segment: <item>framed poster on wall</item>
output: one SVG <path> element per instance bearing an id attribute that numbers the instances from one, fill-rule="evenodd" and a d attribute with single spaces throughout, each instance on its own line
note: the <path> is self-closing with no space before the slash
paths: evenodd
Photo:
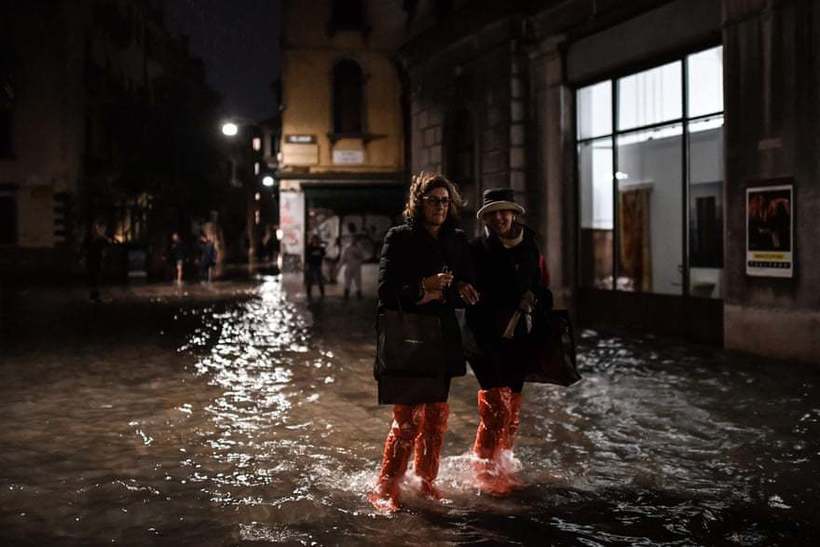
<path id="1" fill-rule="evenodd" d="M 792 278 L 794 269 L 793 226 L 793 184 L 777 184 L 777 185 L 749 187 L 746 192 L 746 274 L 752 276 Z"/>

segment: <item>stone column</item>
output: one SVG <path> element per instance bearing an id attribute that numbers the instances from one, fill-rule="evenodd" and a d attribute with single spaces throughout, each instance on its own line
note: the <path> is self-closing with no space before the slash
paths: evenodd
<path id="1" fill-rule="evenodd" d="M 530 193 L 530 208 L 537 213 L 535 228 L 541 238 L 557 306 L 572 306 L 576 274 L 576 209 L 574 163 L 574 125 L 572 118 L 574 96 L 564 80 L 563 71 L 564 59 L 559 47 L 563 37 L 554 37 L 542 43 L 531 53 L 533 112 L 535 137 L 532 148 L 536 163 L 531 171 L 534 180 L 533 189 Z"/>

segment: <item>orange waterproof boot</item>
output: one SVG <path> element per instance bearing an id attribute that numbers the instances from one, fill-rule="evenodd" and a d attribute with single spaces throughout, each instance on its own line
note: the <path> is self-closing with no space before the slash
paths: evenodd
<path id="1" fill-rule="evenodd" d="M 504 433 L 504 429 L 508 419 L 508 412 L 503 391 L 504 388 L 492 388 L 488 390 L 478 390 L 478 406 L 480 421 L 476 434 L 473 451 L 477 459 L 474 465 L 474 472 L 480 489 L 493 494 L 503 494 L 509 491 L 509 486 L 498 468 L 498 457 Z"/>
<path id="2" fill-rule="evenodd" d="M 449 413 L 449 407 L 447 403 L 431 403 L 423 405 L 419 428 L 419 432 L 415 441 L 415 455 L 414 459 L 415 473 L 421 478 L 421 493 L 425 496 L 435 499 L 441 499 L 441 494 L 433 484 L 437 476 L 439 468 L 441 451 Z"/>
<path id="3" fill-rule="evenodd" d="M 522 400 L 522 393 L 514 393 L 508 388 L 504 388 L 506 392 L 505 400 L 507 404 L 508 414 L 500 444 L 499 465 L 500 471 L 504 476 L 508 485 L 511 489 L 522 486 L 522 482 L 517 476 L 516 471 L 520 466 L 514 458 L 513 453 L 513 449 L 519 428 L 520 424 L 520 411 Z"/>
<path id="4" fill-rule="evenodd" d="M 509 396 L 509 400 L 508 405 L 509 413 L 502 440 L 502 449 L 512 451 L 520 425 L 520 410 L 522 402 L 522 393 L 513 393 L 510 389 Z"/>
<path id="5" fill-rule="evenodd" d="M 418 429 L 419 407 L 411 405 L 394 405 L 393 412 L 394 419 L 389 433 L 385 442 L 381 469 L 375 490 L 368 494 L 368 500 L 379 511 L 393 512 L 398 510 L 399 504 L 399 484 L 407 468 L 413 445 Z"/>

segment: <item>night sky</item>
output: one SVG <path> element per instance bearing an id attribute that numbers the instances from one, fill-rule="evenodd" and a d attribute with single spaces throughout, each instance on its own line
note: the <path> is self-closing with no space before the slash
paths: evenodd
<path id="1" fill-rule="evenodd" d="M 168 0 L 167 5 L 167 25 L 171 31 L 189 35 L 192 54 L 204 60 L 210 85 L 224 96 L 223 108 L 225 116 L 240 116 L 259 121 L 275 114 L 275 100 L 271 90 L 271 84 L 279 75 L 279 55 L 278 51 L 280 0 Z"/>

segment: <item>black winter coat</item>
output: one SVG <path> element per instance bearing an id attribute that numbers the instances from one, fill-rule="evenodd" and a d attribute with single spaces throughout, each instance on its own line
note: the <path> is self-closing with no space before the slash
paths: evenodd
<path id="1" fill-rule="evenodd" d="M 441 320 L 445 345 L 441 350 L 448 354 L 449 369 L 441 372 L 443 377 L 464 376 L 466 369 L 459 328 L 455 315 L 455 308 L 465 306 L 458 295 L 457 286 L 459 281 L 473 282 L 474 273 L 468 241 L 464 232 L 447 223 L 443 226 L 437 238 L 433 238 L 422 225 L 410 221 L 390 229 L 385 236 L 379 267 L 378 286 L 379 308 L 398 309 L 399 301 L 403 311 L 438 316 Z M 443 272 L 447 267 L 454 275 L 453 283 L 445 293 L 445 302 L 431 302 L 420 306 L 415 304 L 422 298 L 421 282 L 423 278 Z"/>
<path id="2" fill-rule="evenodd" d="M 509 363 L 515 353 L 513 346 L 527 334 L 524 318 L 519 321 L 513 340 L 504 340 L 502 336 L 507 324 L 519 306 L 523 294 L 529 289 L 537 299 L 537 313 L 552 308 L 552 294 L 544 284 L 540 266 L 541 253 L 538 248 L 534 232 L 522 224 L 524 234 L 521 243 L 510 249 L 505 248 L 497 236 L 487 234 L 474 240 L 470 244 L 476 272 L 476 287 L 481 297 L 476 305 L 466 308 L 467 323 L 474 335 L 478 348 L 483 351 L 478 355 L 469 355 L 471 364 L 498 367 L 526 367 L 525 363 Z M 480 360 L 493 362 L 473 363 Z"/>

